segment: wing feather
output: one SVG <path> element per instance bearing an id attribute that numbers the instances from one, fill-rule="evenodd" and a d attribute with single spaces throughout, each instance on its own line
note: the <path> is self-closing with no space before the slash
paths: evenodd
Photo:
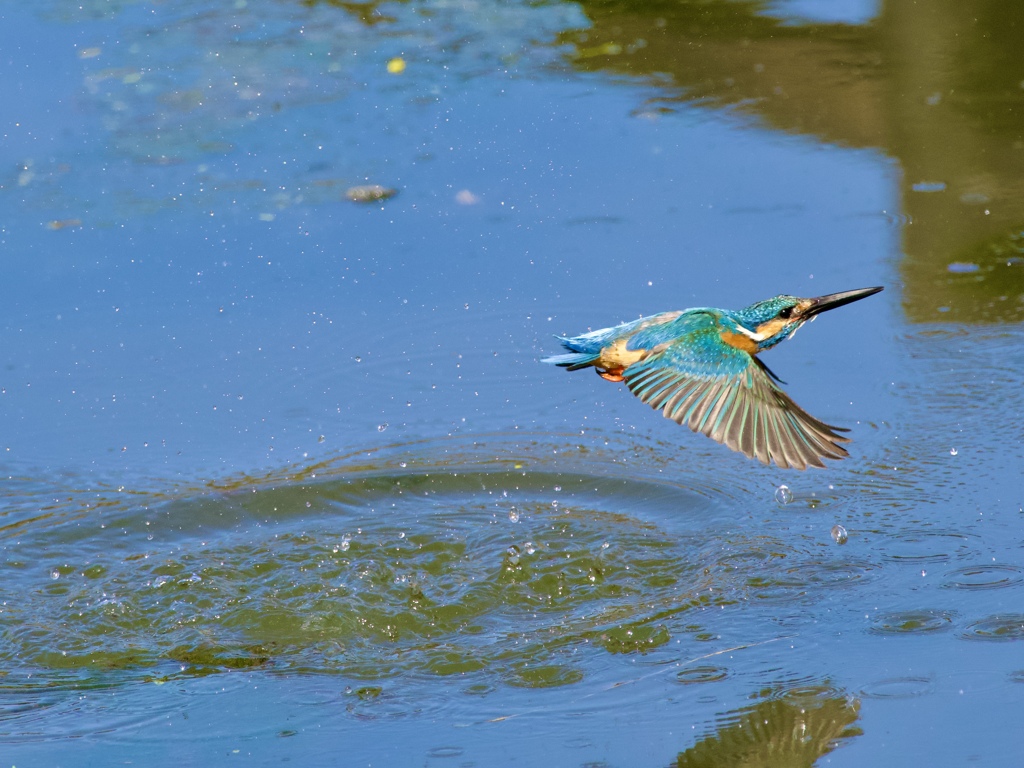
<path id="1" fill-rule="evenodd" d="M 717 322 L 709 315 L 704 326 L 689 325 L 691 332 L 639 362 L 626 368 L 624 374 L 625 383 L 637 397 L 669 418 L 765 464 L 775 463 L 782 468 L 824 467 L 823 459 L 840 459 L 849 455 L 840 444 L 850 441 L 836 432 L 847 431 L 827 424 L 805 412 L 773 381 L 761 362 L 747 352 L 721 344 Z"/>

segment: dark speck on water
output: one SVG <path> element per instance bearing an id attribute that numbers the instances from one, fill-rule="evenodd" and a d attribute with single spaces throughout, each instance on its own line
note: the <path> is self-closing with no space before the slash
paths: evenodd
<path id="1" fill-rule="evenodd" d="M 0 753 L 5 765 L 522 765 L 713 766 L 1018 765 L 1024 675 L 1024 550 L 1021 546 L 1024 389 L 1024 89 L 1024 4 L 1012 0 L 575 3 L 110 2 L 41 0 L 0 10 L 1 135 L 0 428 Z M 540 364 L 559 336 L 683 307 L 743 307 L 772 295 L 812 296 L 874 284 L 887 290 L 802 332 L 769 359 L 794 399 L 822 422 L 850 427 L 856 451 L 812 475 L 764 467 L 641 409 L 623 387 Z"/>

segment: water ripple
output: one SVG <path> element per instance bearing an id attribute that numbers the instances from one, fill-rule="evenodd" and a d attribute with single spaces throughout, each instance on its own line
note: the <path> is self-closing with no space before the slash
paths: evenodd
<path id="1" fill-rule="evenodd" d="M 860 690 L 862 695 L 868 698 L 881 699 L 903 699 L 920 697 L 933 692 L 934 688 L 934 682 L 930 677 L 916 676 L 897 677 L 881 679 L 870 683 Z"/>
<path id="2" fill-rule="evenodd" d="M 1003 588 L 1013 586 L 1024 583 L 1024 568 L 1007 564 L 979 564 L 981 565 L 968 566 L 952 570 L 945 574 L 946 579 L 942 585 L 948 588 L 968 590 L 983 590 Z"/>
<path id="3" fill-rule="evenodd" d="M 1006 614 L 991 616 L 972 623 L 963 629 L 959 636 L 965 639 L 997 641 L 1007 641 L 1024 639 L 1024 614 Z"/>
<path id="4" fill-rule="evenodd" d="M 875 618 L 870 629 L 872 633 L 884 635 L 896 635 L 928 633 L 950 629 L 954 617 L 953 613 L 947 611 L 931 610 L 923 610 L 912 610 L 883 614 Z"/>

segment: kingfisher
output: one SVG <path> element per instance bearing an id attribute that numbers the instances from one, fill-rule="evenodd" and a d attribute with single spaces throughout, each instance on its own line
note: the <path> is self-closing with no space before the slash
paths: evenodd
<path id="1" fill-rule="evenodd" d="M 556 336 L 568 352 L 541 360 L 574 371 L 592 366 L 603 379 L 624 383 L 632 393 L 670 419 L 769 466 L 773 462 L 780 468 L 824 467 L 823 459 L 842 459 L 850 454 L 840 445 L 851 440 L 836 433 L 849 430 L 829 425 L 804 412 L 779 386 L 782 382 L 757 355 L 791 337 L 803 324 L 824 312 L 882 292 L 883 287 L 870 287 L 810 298 L 782 295 L 760 301 L 738 311 L 704 307 L 662 313 L 572 337 Z"/>

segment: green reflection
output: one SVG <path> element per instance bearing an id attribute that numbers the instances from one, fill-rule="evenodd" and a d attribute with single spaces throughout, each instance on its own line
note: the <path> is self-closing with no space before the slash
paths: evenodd
<path id="1" fill-rule="evenodd" d="M 158 502 L 130 496 L 108 507 L 98 524 L 81 526 L 77 506 L 17 534 L 21 569 L 6 568 L 10 588 L 20 595 L 0 612 L 0 656 L 13 674 L 89 682 L 98 675 L 157 682 L 251 669 L 273 674 L 324 674 L 367 682 L 416 677 L 474 677 L 474 684 L 545 688 L 584 681 L 595 656 L 672 653 L 715 637 L 702 622 L 708 610 L 763 598 L 766 587 L 749 579 L 751 566 L 771 585 L 769 597 L 794 609 L 820 599 L 822 591 L 850 584 L 831 575 L 843 563 L 813 557 L 813 542 L 721 530 L 711 524 L 717 505 L 697 490 L 631 476 L 573 473 L 572 463 L 604 467 L 599 450 L 561 445 L 558 454 L 566 469 L 557 474 L 534 468 L 535 454 L 551 455 L 550 445 L 508 451 L 509 459 L 472 461 L 447 442 L 443 451 L 428 443 L 298 467 L 260 478 L 248 476 Z M 663 514 L 673 521 L 670 531 L 655 523 Z"/>
<path id="2" fill-rule="evenodd" d="M 822 756 L 830 752 L 842 741 L 863 733 L 855 724 L 858 718 L 859 703 L 825 686 L 786 692 L 780 696 L 730 714 L 726 725 L 679 755 L 673 764 L 679 768 L 706 768 L 728 766 L 744 766 L 748 768 L 791 768 L 810 767 Z"/>
<path id="3" fill-rule="evenodd" d="M 1024 58 L 1020 54 L 1020 30 L 1024 28 L 1024 6 L 1014 0 L 937 1 L 887 0 L 874 23 L 862 26 L 830 24 L 791 24 L 769 17 L 770 3 L 713 1 L 639 3 L 586 0 L 581 4 L 593 26 L 563 34 L 562 42 L 572 45 L 574 65 L 581 70 L 614 72 L 649 80 L 678 94 L 638 108 L 650 117 L 678 102 L 729 108 L 754 117 L 773 128 L 847 146 L 878 149 L 900 163 L 901 211 L 883 212 L 902 232 L 904 308 L 910 321 L 1000 322 L 1024 320 L 1024 262 L 1000 260 L 996 253 L 1020 234 L 1024 211 Z M 969 278 L 949 270 L 964 261 L 981 267 Z"/>

